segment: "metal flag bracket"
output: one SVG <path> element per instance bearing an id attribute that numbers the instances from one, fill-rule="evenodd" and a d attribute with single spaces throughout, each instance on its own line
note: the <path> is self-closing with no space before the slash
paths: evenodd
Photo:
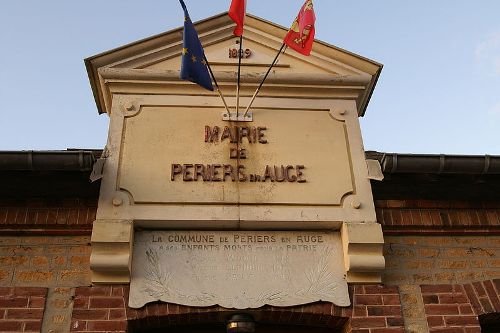
<path id="1" fill-rule="evenodd" d="M 237 112 L 229 112 L 231 113 L 224 112 L 222 115 L 222 120 L 224 121 L 228 121 L 247 122 L 252 122 L 253 120 L 253 113 L 251 112 L 249 112 L 244 115 L 240 113 L 240 114 L 235 113 Z"/>

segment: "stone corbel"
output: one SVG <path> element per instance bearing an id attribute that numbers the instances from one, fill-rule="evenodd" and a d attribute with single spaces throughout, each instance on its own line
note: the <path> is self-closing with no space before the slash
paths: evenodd
<path id="1" fill-rule="evenodd" d="M 368 179 L 379 181 L 382 181 L 384 178 L 384 176 L 379 160 L 367 159 L 366 161 L 368 173 Z"/>
<path id="2" fill-rule="evenodd" d="M 385 260 L 383 254 L 383 248 L 384 242 L 382 229 L 379 223 L 344 222 L 341 231 L 343 246 L 345 267 L 347 274 L 347 282 L 352 283 L 381 283 L 381 274 L 385 267 Z"/>
<path id="3" fill-rule="evenodd" d="M 133 221 L 129 220 L 96 220 L 93 225 L 93 230 L 91 239 L 92 251 L 90 259 L 90 266 L 92 273 L 92 282 L 96 284 L 103 283 L 116 283 L 118 284 L 130 282 L 130 273 L 132 253 L 133 237 Z"/>

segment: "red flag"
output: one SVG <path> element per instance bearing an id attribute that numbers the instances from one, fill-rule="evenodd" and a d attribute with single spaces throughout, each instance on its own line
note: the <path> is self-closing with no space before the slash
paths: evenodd
<path id="1" fill-rule="evenodd" d="M 241 36 L 243 33 L 243 29 L 246 7 L 246 0 L 232 0 L 228 15 L 236 24 L 236 28 L 234 30 L 233 34 L 236 36 Z"/>
<path id="2" fill-rule="evenodd" d="M 310 54 L 314 40 L 315 30 L 315 15 L 312 0 L 306 0 L 291 27 L 284 40 L 284 43 L 298 52 L 307 56 Z"/>

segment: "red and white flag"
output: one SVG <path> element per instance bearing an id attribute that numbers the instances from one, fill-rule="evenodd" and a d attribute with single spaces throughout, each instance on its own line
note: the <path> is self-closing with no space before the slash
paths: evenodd
<path id="1" fill-rule="evenodd" d="M 310 55 L 314 41 L 315 29 L 315 15 L 312 0 L 306 0 L 298 14 L 289 31 L 285 37 L 284 42 L 287 45 L 298 52 L 307 56 Z"/>
<path id="2" fill-rule="evenodd" d="M 232 0 L 228 15 L 236 24 L 236 28 L 234 30 L 233 34 L 236 36 L 241 36 L 243 33 L 243 29 L 246 10 L 246 0 Z"/>

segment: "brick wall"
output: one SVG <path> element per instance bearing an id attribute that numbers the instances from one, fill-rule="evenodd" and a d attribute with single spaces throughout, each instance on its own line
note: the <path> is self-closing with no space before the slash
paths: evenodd
<path id="1" fill-rule="evenodd" d="M 95 216 L 97 203 L 97 199 L 62 199 L 4 200 L 0 204 L 0 310 L 2 314 L 0 321 L 0 331 L 13 332 L 68 332 L 72 307 L 73 286 L 90 285 L 90 269 L 89 265 L 90 249 L 90 233 Z"/>
<path id="2" fill-rule="evenodd" d="M 500 289 L 500 280 L 496 280 L 492 281 L 488 280 L 483 282 L 476 282 L 471 284 L 425 285 L 421 286 L 423 300 L 425 305 L 425 311 L 428 323 L 430 333 L 480 333 L 481 331 L 478 316 L 489 313 L 500 312 L 500 303 L 499 299 Z"/>
<path id="3" fill-rule="evenodd" d="M 64 234 L 89 234 L 92 228 L 92 224 L 95 219 L 97 207 L 97 199 L 68 198 L 64 199 L 34 199 L 24 200 L 0 201 L 0 229 L 5 233 L 8 229 L 18 233 L 30 228 L 30 235 L 37 231 L 41 234 L 46 234 L 50 232 L 55 233 L 59 231 Z"/>
<path id="4" fill-rule="evenodd" d="M 394 287 L 376 285 L 364 286 L 354 286 L 354 292 L 352 304 L 352 317 L 351 321 L 352 333 L 405 333 L 402 316 L 401 306 L 398 288 Z"/>
<path id="5" fill-rule="evenodd" d="M 378 222 L 382 224 L 385 234 L 400 234 L 401 232 L 421 234 L 444 233 L 448 234 L 453 233 L 471 234 L 474 233 L 500 234 L 500 202 L 477 202 L 414 200 L 376 200 L 375 203 Z"/>
<path id="6" fill-rule="evenodd" d="M 431 332 L 450 333 L 478 333 L 478 316 L 498 310 L 498 280 L 500 276 L 500 258 L 499 205 L 450 202 L 406 201 L 377 201 L 377 213 L 385 233 L 385 253 L 387 268 L 383 276 L 384 286 L 350 286 L 353 304 L 350 308 L 339 308 L 325 302 L 289 308 L 266 307 L 250 311 L 260 322 L 324 326 L 354 333 L 397 333 L 412 332 L 410 316 L 422 309 L 421 318 Z M 127 309 L 127 287 L 119 286 L 90 287 L 90 273 L 89 266 L 91 221 L 95 218 L 95 203 L 73 199 L 65 201 L 49 202 L 30 201 L 24 205 L 12 203 L 0 205 L 0 229 L 5 236 L 0 237 L 0 287 L 76 287 L 73 307 L 69 310 L 72 315 L 70 330 L 78 332 L 125 332 L 127 319 L 134 325 L 171 325 L 210 322 L 224 322 L 231 311 L 220 307 L 192 308 L 169 304 L 151 304 L 139 310 Z M 29 300 L 25 308 L 2 309 L 6 330 L 19 331 L 39 327 L 44 308 L 28 306 L 41 306 Z M 12 298 L 23 297 L 23 288 L 0 288 Z M 409 290 L 408 285 L 422 292 L 415 296 L 416 301 L 400 290 Z M 34 318 L 11 318 L 23 314 Z M 30 288 L 35 291 L 46 293 L 46 289 Z M 42 296 L 28 295 L 36 299 L 41 302 Z M 16 230 L 16 237 L 7 236 Z"/>
<path id="7" fill-rule="evenodd" d="M 466 295 L 462 285 L 423 285 L 421 287 L 425 310 L 430 332 L 443 333 L 480 333 L 479 322 Z"/>
<path id="8" fill-rule="evenodd" d="M 77 288 L 75 293 L 71 331 L 76 332 L 97 332 L 112 331 L 125 332 L 127 328 L 125 319 L 129 320 L 132 327 L 163 327 L 194 324 L 224 323 L 234 310 L 225 309 L 217 306 L 201 308 L 182 306 L 165 303 L 151 303 L 140 309 L 130 309 L 125 305 L 128 298 L 128 290 L 126 286 L 89 287 Z M 294 325 L 327 327 L 353 333 L 404 333 L 398 287 L 374 286 L 361 286 L 350 287 L 350 292 L 353 297 L 353 305 L 348 308 L 341 308 L 328 303 L 318 303 L 300 306 L 281 308 L 267 306 L 257 309 L 245 310 L 261 323 L 272 323 Z"/>
<path id="9" fill-rule="evenodd" d="M 496 279 L 492 281 L 476 282 L 463 285 L 463 287 L 472 306 L 475 314 L 479 315 L 491 313 L 496 312 L 500 312 L 500 303 L 499 299 L 500 291 L 500 279 Z"/>
<path id="10" fill-rule="evenodd" d="M 89 265 L 90 251 L 90 236 L 44 236 L 24 237 L 0 237 L 0 286 L 38 286 L 49 287 L 62 286 L 66 287 L 90 285 L 90 269 Z"/>
<path id="11" fill-rule="evenodd" d="M 47 288 L 26 288 L 18 287 L 12 288 L 0 287 L 0 332 L 40 332 L 42 324 L 42 320 L 45 307 L 45 301 L 47 292 Z"/>
<path id="12" fill-rule="evenodd" d="M 384 254 L 386 261 L 386 269 L 383 274 L 383 283 L 391 285 L 412 284 L 426 284 L 461 283 L 500 278 L 500 236 L 408 236 L 403 234 L 402 236 L 385 236 Z"/>
<path id="13" fill-rule="evenodd" d="M 125 305 L 127 300 L 126 293 L 127 287 L 121 286 L 96 286 L 94 287 L 84 287 L 76 288 L 70 330 L 74 332 L 126 332 L 126 309 Z"/>

